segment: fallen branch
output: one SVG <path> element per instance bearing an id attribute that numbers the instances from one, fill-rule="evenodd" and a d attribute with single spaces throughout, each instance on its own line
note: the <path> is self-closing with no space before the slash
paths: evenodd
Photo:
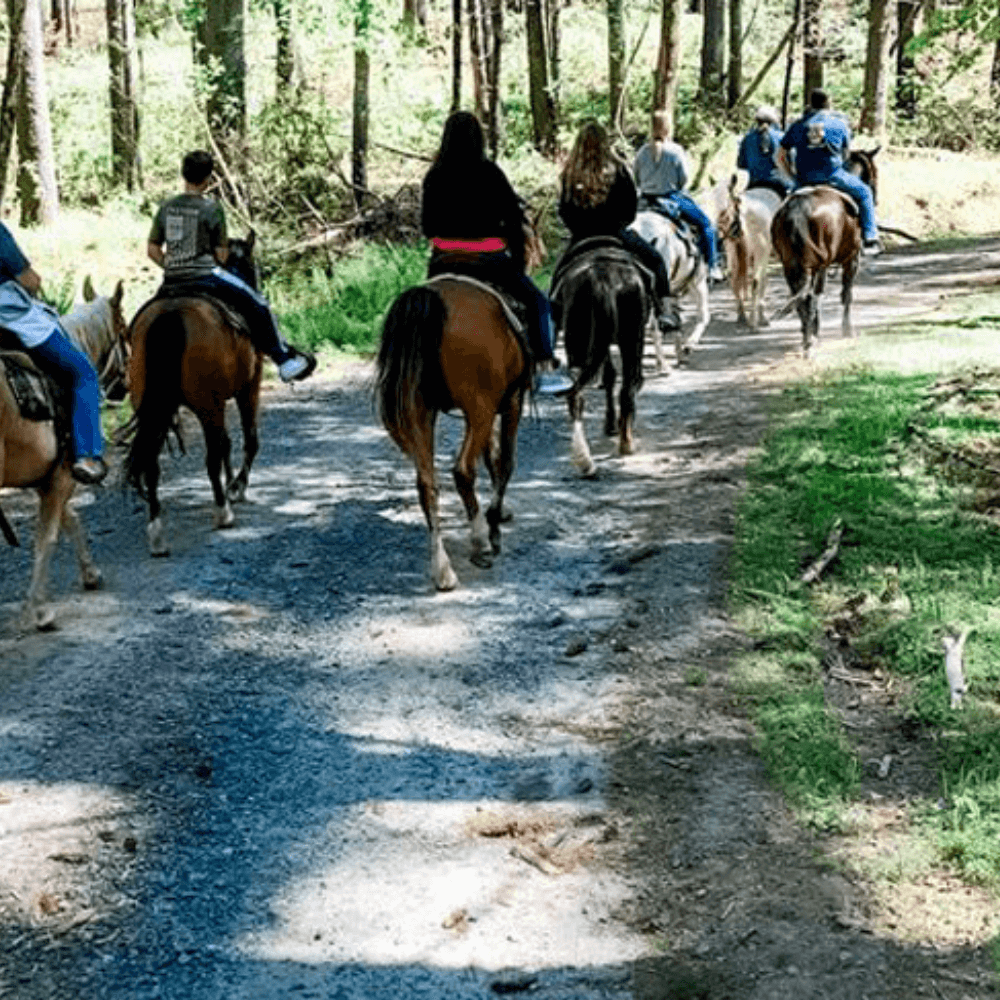
<path id="1" fill-rule="evenodd" d="M 957 636 L 944 636 L 941 641 L 945 651 L 945 670 L 951 694 L 951 709 L 958 708 L 967 689 L 963 671 L 963 652 L 965 642 L 972 629 L 966 628 Z"/>
<path id="2" fill-rule="evenodd" d="M 913 242 L 919 242 L 919 238 L 897 227 L 879 222 L 878 227 L 879 231 L 892 235 L 899 236 Z"/>
<path id="3" fill-rule="evenodd" d="M 844 528 L 842 520 L 837 518 L 827 540 L 827 547 L 821 556 L 799 577 L 802 583 L 812 583 L 817 581 L 830 563 L 837 557 Z"/>

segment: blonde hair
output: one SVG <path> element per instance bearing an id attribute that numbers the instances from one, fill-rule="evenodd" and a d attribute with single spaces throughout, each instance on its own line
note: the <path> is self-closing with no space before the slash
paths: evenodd
<path id="1" fill-rule="evenodd" d="M 655 140 L 669 140 L 672 135 L 672 123 L 670 115 L 665 111 L 660 110 L 653 113 L 652 118 L 652 135 Z"/>
<path id="2" fill-rule="evenodd" d="M 595 120 L 589 120 L 581 128 L 562 173 L 562 197 L 581 207 L 590 208 L 605 201 L 612 187 L 619 164 L 611 148 L 607 131 Z"/>

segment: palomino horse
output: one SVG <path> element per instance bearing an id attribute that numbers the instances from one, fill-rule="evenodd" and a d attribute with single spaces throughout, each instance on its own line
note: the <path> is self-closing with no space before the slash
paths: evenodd
<path id="1" fill-rule="evenodd" d="M 631 226 L 637 233 L 654 246 L 665 260 L 669 272 L 672 297 L 678 301 L 686 295 L 695 299 L 695 321 L 686 337 L 680 329 L 675 333 L 675 356 L 677 365 L 698 344 L 710 320 L 707 264 L 698 250 L 694 238 L 688 239 L 681 235 L 676 224 L 658 211 L 639 211 Z M 666 368 L 659 329 L 653 324 L 652 332 L 658 370 L 662 372 Z"/>
<path id="2" fill-rule="evenodd" d="M 642 363 L 644 332 L 652 311 L 645 285 L 632 256 L 621 244 L 600 238 L 581 241 L 572 249 L 570 258 L 562 263 L 551 298 L 562 314 L 565 345 L 569 366 L 578 371 L 567 399 L 572 429 L 571 460 L 583 476 L 592 476 L 596 470 L 583 426 L 584 399 L 581 390 L 602 370 L 602 385 L 606 394 L 605 435 L 619 434 L 619 454 L 630 455 L 634 448 L 633 430 L 636 396 L 643 380 Z M 619 415 L 616 421 L 614 393 L 616 371 L 610 355 L 612 342 L 618 345 L 622 368 Z"/>
<path id="3" fill-rule="evenodd" d="M 23 418 L 7 377 L 0 373 L 0 487 L 34 488 L 40 496 L 32 574 L 22 613 L 22 622 L 44 631 L 54 626 L 54 612 L 45 603 L 49 563 L 62 527 L 74 545 L 84 589 L 95 589 L 101 585 L 101 574 L 91 556 L 79 518 L 69 502 L 76 485 L 69 470 L 72 458 L 52 420 L 38 421 Z M 101 363 L 108 357 L 124 357 L 117 348 L 126 332 L 121 307 L 123 288 L 120 281 L 111 297 L 96 297 L 88 280 L 85 292 L 92 300 L 61 319 L 65 329 L 109 380 L 122 378 L 122 371 Z M 10 544 L 17 544 L 16 538 L 0 511 L 0 525 Z"/>
<path id="4" fill-rule="evenodd" d="M 773 247 L 782 264 L 791 296 L 773 318 L 780 318 L 796 307 L 802 324 L 803 352 L 807 358 L 820 329 L 820 300 L 825 288 L 828 267 L 840 264 L 842 271 L 842 332 L 845 337 L 853 336 L 851 313 L 853 283 L 857 273 L 862 245 L 862 234 L 857 206 L 851 197 L 830 186 L 822 185 L 799 189 L 786 200 L 775 214 L 771 231 Z M 876 149 L 871 151 L 851 151 L 845 165 L 846 169 L 860 177 L 877 193 Z"/>
<path id="5" fill-rule="evenodd" d="M 158 458 L 181 404 L 192 410 L 202 424 L 206 445 L 206 465 L 215 503 L 214 527 L 221 530 L 235 524 L 230 502 L 243 501 L 252 463 L 258 449 L 257 414 L 263 363 L 261 353 L 244 332 L 241 319 L 215 300 L 193 293 L 187 296 L 154 299 L 141 306 L 130 325 L 129 395 L 133 405 L 135 430 L 124 464 L 125 478 L 146 498 L 149 508 L 147 535 L 152 556 L 169 555 L 157 491 L 160 475 Z M 230 239 L 227 267 L 256 289 L 257 276 L 252 257 L 254 233 L 246 240 Z M 234 478 L 230 461 L 231 442 L 225 424 L 225 405 L 229 398 L 235 398 L 241 419 L 244 450 L 242 468 Z"/>
<path id="6" fill-rule="evenodd" d="M 431 575 L 437 590 L 453 590 L 459 582 L 443 544 L 434 460 L 435 423 L 438 413 L 458 408 L 464 416 L 465 433 L 452 473 L 471 525 L 472 563 L 486 568 L 500 549 L 504 494 L 514 468 L 517 431 L 525 392 L 531 375 L 527 353 L 500 299 L 491 289 L 470 278 L 444 274 L 404 292 L 395 301 L 386 317 L 377 361 L 375 397 L 382 422 L 394 441 L 416 466 L 419 499 L 430 531 Z M 484 517 L 475 490 L 476 465 L 483 456 L 493 484 L 493 496 Z M 494 440 L 494 420 L 500 415 L 499 440 Z"/>
<path id="7" fill-rule="evenodd" d="M 765 309 L 767 272 L 772 250 L 771 239 L 771 222 L 784 197 L 771 187 L 752 187 L 738 194 L 736 189 L 738 175 L 734 174 L 727 189 L 726 199 L 717 219 L 717 228 L 727 256 L 727 263 L 730 282 L 737 306 L 737 323 L 748 325 L 753 331 L 768 325 Z"/>

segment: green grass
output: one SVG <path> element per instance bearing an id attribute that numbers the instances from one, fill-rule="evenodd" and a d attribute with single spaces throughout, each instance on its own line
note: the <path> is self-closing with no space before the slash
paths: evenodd
<path id="1" fill-rule="evenodd" d="M 854 640 L 854 647 L 871 665 L 912 680 L 912 693 L 902 709 L 937 733 L 942 809 L 933 804 L 916 812 L 926 835 L 934 840 L 940 860 L 973 881 L 1000 887 L 1000 618 L 995 567 L 1000 566 L 1000 530 L 964 510 L 962 489 L 932 475 L 918 462 L 907 427 L 921 408 L 933 375 L 853 368 L 786 388 L 774 405 L 771 432 L 750 474 L 750 488 L 740 508 L 731 597 L 738 616 L 757 641 L 755 652 L 744 657 L 736 674 L 741 695 L 749 703 L 758 729 L 760 751 L 777 783 L 809 823 L 836 826 L 841 809 L 857 788 L 860 765 L 845 733 L 824 705 L 818 678 L 824 611 L 854 592 L 880 593 L 887 566 L 897 566 L 900 589 L 911 599 L 910 615 L 875 626 Z M 959 627 L 974 629 L 966 644 L 965 666 L 970 690 L 962 710 L 950 709 L 940 636 Z M 803 567 L 823 549 L 826 535 L 838 517 L 848 526 L 839 557 L 812 591 L 797 581 Z M 954 440 L 996 435 L 996 421 L 955 417 L 937 421 Z"/>

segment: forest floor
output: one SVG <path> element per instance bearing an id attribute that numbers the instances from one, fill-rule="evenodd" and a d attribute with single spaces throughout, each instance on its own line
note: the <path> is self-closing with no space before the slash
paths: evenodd
<path id="1" fill-rule="evenodd" d="M 59 551 L 52 579 L 59 631 L 26 635 L 15 626 L 30 553 L 7 551 L 0 593 L 0 994 L 18 1000 L 484 997 L 523 993 L 541 997 L 664 1000 L 978 1000 L 995 994 L 988 941 L 998 933 L 996 900 L 943 874 L 893 893 L 861 876 L 850 852 L 893 857 L 907 800 L 933 791 L 933 748 L 874 696 L 861 709 L 874 753 L 888 746 L 902 764 L 882 779 L 867 772 L 852 842 L 804 831 L 769 782 L 728 674 L 733 654 L 750 644 L 727 615 L 727 569 L 746 464 L 765 432 L 767 397 L 844 347 L 835 334 L 806 365 L 793 321 L 754 334 L 735 326 L 729 292 L 713 293 L 714 321 L 686 367 L 649 376 L 639 398 L 638 454 L 622 459 L 599 437 L 599 392 L 590 395 L 590 433 L 600 474 L 584 482 L 572 472 L 564 404 L 544 399 L 523 424 L 502 554 L 491 570 L 475 568 L 447 467 L 459 434 L 456 420 L 442 417 L 438 453 L 448 545 L 463 586 L 443 596 L 429 587 L 426 536 L 409 467 L 372 418 L 365 363 L 333 365 L 300 387 L 269 383 L 262 409 L 262 448 L 235 529 L 213 533 L 198 433 L 191 432 L 189 453 L 162 459 L 172 556 L 154 561 L 146 554 L 144 505 L 115 485 L 81 492 L 77 502 L 107 580 L 101 593 L 76 594 L 69 552 Z M 892 252 L 865 267 L 854 316 L 860 328 L 931 309 L 945 296 L 999 281 L 1000 240 L 956 252 Z M 30 537 L 32 499 L 7 491 L 2 503 L 20 533 Z M 773 275 L 772 302 L 784 291 Z"/>

